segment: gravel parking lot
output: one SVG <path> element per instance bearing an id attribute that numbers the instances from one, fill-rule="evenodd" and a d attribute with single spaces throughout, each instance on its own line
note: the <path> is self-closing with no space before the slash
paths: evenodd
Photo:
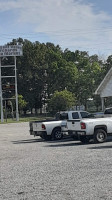
<path id="1" fill-rule="evenodd" d="M 64 139 L 60 141 L 43 141 L 40 137 L 33 138 L 35 137 L 29 135 L 29 127 L 27 121 L 26 123 L 4 124 L 0 124 L 0 200 L 112 200 L 112 138 L 109 138 L 107 142 L 102 144 L 91 144 L 83 145 L 78 141 L 74 141 L 71 139 Z"/>

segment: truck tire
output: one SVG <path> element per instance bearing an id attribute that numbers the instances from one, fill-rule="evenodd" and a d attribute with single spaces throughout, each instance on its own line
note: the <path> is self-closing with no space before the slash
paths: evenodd
<path id="1" fill-rule="evenodd" d="M 101 143 L 105 142 L 107 138 L 107 134 L 106 131 L 105 131 L 102 129 L 98 129 L 95 131 L 94 138 L 94 142 L 97 143 Z"/>
<path id="2" fill-rule="evenodd" d="M 62 134 L 61 129 L 62 128 L 59 127 L 55 128 L 52 132 L 52 138 L 55 140 L 59 140 L 63 138 L 63 132 Z"/>
<path id="3" fill-rule="evenodd" d="M 45 131 L 40 137 L 43 139 L 49 141 L 47 140 L 51 140 L 51 135 L 47 135 Z"/>
<path id="4" fill-rule="evenodd" d="M 85 144 L 89 143 L 90 140 L 91 139 L 85 136 L 80 136 L 79 140 L 83 143 Z"/>

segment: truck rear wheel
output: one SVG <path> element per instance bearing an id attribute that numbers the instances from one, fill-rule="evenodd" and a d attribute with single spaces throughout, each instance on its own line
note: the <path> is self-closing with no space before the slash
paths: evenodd
<path id="1" fill-rule="evenodd" d="M 61 128 L 55 128 L 52 133 L 52 138 L 56 140 L 59 140 L 63 138 L 63 133 L 61 132 Z"/>
<path id="2" fill-rule="evenodd" d="M 107 138 L 107 134 L 106 131 L 105 131 L 102 129 L 97 129 L 95 132 L 94 137 L 94 141 L 97 143 L 101 143 L 105 142 Z"/>
<path id="3" fill-rule="evenodd" d="M 44 131 L 40 137 L 45 140 L 51 140 L 51 135 L 47 135 L 46 132 L 45 133 Z"/>

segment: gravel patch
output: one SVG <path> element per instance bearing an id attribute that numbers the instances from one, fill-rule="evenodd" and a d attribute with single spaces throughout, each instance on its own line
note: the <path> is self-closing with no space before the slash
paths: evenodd
<path id="1" fill-rule="evenodd" d="M 112 200 L 112 139 L 109 137 L 108 141 L 102 144 L 91 144 L 83 145 L 78 141 L 74 141 L 71 139 L 65 139 L 58 141 L 43 141 L 41 138 L 37 137 L 30 136 L 29 131 L 29 123 L 25 122 L 26 123 L 2 124 L 0 126 L 0 200 Z"/>

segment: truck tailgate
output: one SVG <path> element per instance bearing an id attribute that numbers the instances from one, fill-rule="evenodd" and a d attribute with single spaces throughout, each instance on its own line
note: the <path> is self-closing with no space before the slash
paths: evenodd
<path id="1" fill-rule="evenodd" d="M 33 131 L 42 131 L 42 122 L 33 122 Z"/>
<path id="2" fill-rule="evenodd" d="M 74 131 L 81 130 L 80 121 L 81 120 L 68 120 L 67 123 L 67 127 L 69 131 Z"/>

